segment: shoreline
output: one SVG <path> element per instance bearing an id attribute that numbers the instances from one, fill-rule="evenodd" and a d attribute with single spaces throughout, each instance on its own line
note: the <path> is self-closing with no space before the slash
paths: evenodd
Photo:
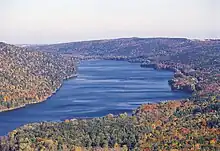
<path id="1" fill-rule="evenodd" d="M 176 84 L 174 83 L 169 82 L 172 81 L 175 77 L 175 73 L 178 73 L 176 72 L 181 71 L 177 68 L 163 68 L 159 67 L 157 63 L 151 63 L 145 64 L 144 62 L 138 61 L 131 61 L 130 58 L 117 59 L 113 58 L 102 58 L 104 59 L 96 58 L 89 58 L 91 59 L 80 60 L 83 61 L 88 61 L 92 60 L 90 61 L 97 60 L 104 60 L 121 61 L 125 61 L 132 64 L 134 63 L 138 63 L 141 68 L 148 68 L 153 69 L 157 71 L 165 71 L 172 72 L 174 74 L 172 78 L 171 79 L 167 81 L 169 86 L 170 86 L 171 90 L 171 91 L 176 92 L 182 92 L 190 95 L 191 97 L 193 93 L 193 92 L 188 91 L 188 90 L 183 87 L 178 88 L 180 89 L 175 88 L 173 84 Z M 165 100 L 168 101 L 174 101 L 172 100 Z"/>
<path id="2" fill-rule="evenodd" d="M 53 91 L 50 95 L 46 96 L 41 100 L 40 101 L 36 101 L 25 104 L 19 106 L 13 107 L 15 108 L 2 109 L 1 108 L 0 113 L 5 112 L 7 112 L 23 108 L 29 105 L 31 105 L 41 103 L 45 101 L 51 97 L 55 94 L 58 92 L 56 91 L 60 91 L 59 90 L 62 86 L 63 85 L 63 81 L 69 80 L 70 79 L 75 78 L 79 75 L 75 74 L 72 74 L 74 75 L 71 75 L 67 77 L 64 78 L 61 84 L 57 87 L 55 91 Z"/>
<path id="3" fill-rule="evenodd" d="M 149 68 L 153 69 L 157 71 L 168 71 L 174 73 L 173 77 L 169 80 L 168 79 L 168 84 L 173 92 L 183 92 L 191 95 L 192 97 L 192 95 L 195 91 L 191 89 L 191 83 L 190 85 L 186 85 L 180 86 L 182 85 L 177 85 L 177 86 L 176 88 L 176 83 L 172 81 L 175 81 L 175 75 L 178 71 L 182 71 L 180 69 L 171 67 L 160 67 L 158 63 L 151 63 L 149 60 L 148 63 L 143 62 L 139 61 L 133 61 L 128 58 L 126 60 L 125 58 L 121 59 L 117 59 L 113 58 L 114 59 L 109 58 L 107 59 L 103 59 L 106 60 L 122 61 L 126 61 L 132 64 L 133 63 L 139 63 L 141 68 Z M 171 100 L 166 100 L 169 101 L 173 101 Z M 101 59 L 96 59 L 99 60 Z"/>
<path id="4" fill-rule="evenodd" d="M 177 81 L 174 79 L 176 79 L 175 74 L 178 74 L 179 71 L 182 75 L 183 74 L 180 69 L 176 68 L 168 67 L 163 68 L 165 67 L 161 67 L 156 63 L 151 63 L 147 64 L 141 63 L 140 67 L 141 66 L 143 68 L 153 68 L 154 70 L 163 71 L 163 70 L 165 71 L 169 71 L 174 73 L 173 77 L 171 78 L 173 79 L 168 80 L 168 84 L 171 88 L 171 90 L 175 92 L 176 91 L 181 91 L 187 93 L 191 95 L 195 92 L 197 91 L 191 87 L 193 86 L 191 85 L 195 85 L 192 83 L 187 84 L 189 85 L 178 85 Z M 184 79 L 183 77 L 182 79 Z"/>
<path id="5" fill-rule="evenodd" d="M 51 97 L 59 91 L 59 90 L 62 86 L 64 81 L 74 78 L 77 78 L 78 74 L 76 73 L 74 74 L 73 74 L 64 78 L 60 85 L 56 88 L 56 90 L 52 92 L 52 93 L 41 100 L 39 101 L 32 102 L 25 104 L 12 108 L 4 109 L 0 110 L 0 113 L 5 112 L 11 111 L 23 108 L 29 105 L 41 103 L 45 101 Z M 160 68 L 156 68 L 157 64 L 144 64 L 140 62 L 137 63 L 140 63 L 140 67 L 143 68 L 151 68 L 155 70 L 161 70 L 173 72 L 175 75 L 175 71 L 176 73 L 177 69 L 168 69 Z M 115 59 L 107 59 L 103 58 L 105 59 L 95 58 L 97 59 L 92 59 L 80 60 L 82 61 L 99 60 L 106 60 L 121 61 L 125 61 L 130 63 L 134 63 L 135 62 L 130 62 L 129 59 L 121 59 L 123 60 L 117 59 L 119 60 Z M 169 80 L 168 79 L 168 84 L 171 88 L 171 89 L 173 92 L 178 91 L 186 93 L 191 95 L 193 94 L 188 91 L 185 91 L 185 89 L 173 89 L 173 87 L 169 82 L 171 80 L 173 80 L 174 76 L 173 74 L 173 78 Z M 172 100 L 166 100 L 166 102 L 169 101 L 174 101 Z M 148 66 L 149 65 L 151 66 Z"/>

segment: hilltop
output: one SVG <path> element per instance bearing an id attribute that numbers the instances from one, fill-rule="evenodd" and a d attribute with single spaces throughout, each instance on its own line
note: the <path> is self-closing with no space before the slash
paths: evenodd
<path id="1" fill-rule="evenodd" d="M 25 48 L 23 48 L 1 42 L 0 45 L 0 92 L 0 111 L 5 111 L 25 106 L 26 104 L 30 104 L 39 102 L 43 101 L 54 93 L 61 85 L 63 80 L 75 75 L 76 69 L 75 63 L 73 58 L 69 57 L 65 57 L 61 55 L 54 53 L 53 54 L 44 52 L 33 51 L 29 51 Z"/>
<path id="2" fill-rule="evenodd" d="M 91 41 L 72 42 L 66 43 L 53 44 L 45 45 L 38 45 L 28 46 L 31 48 L 42 51 L 51 52 L 70 54 L 76 55 L 89 56 L 100 56 L 104 57 L 113 56 L 122 56 L 133 57 L 149 55 L 155 55 L 155 53 L 161 53 L 156 51 L 164 51 L 180 47 L 188 46 L 191 45 L 191 40 L 190 40 L 183 38 L 121 38 L 119 39 L 95 40 Z"/>

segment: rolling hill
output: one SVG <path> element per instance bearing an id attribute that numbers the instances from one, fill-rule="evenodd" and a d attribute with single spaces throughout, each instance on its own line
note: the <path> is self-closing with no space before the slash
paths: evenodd
<path id="1" fill-rule="evenodd" d="M 69 57 L 65 57 L 61 55 L 34 51 L 29 51 L 24 48 L 18 47 L 4 43 L 0 43 L 0 90 L 0 111 L 5 111 L 10 110 L 16 108 L 22 107 L 27 104 L 35 103 L 43 101 L 58 89 L 61 85 L 63 80 L 75 75 L 76 69 L 75 63 L 73 58 Z"/>

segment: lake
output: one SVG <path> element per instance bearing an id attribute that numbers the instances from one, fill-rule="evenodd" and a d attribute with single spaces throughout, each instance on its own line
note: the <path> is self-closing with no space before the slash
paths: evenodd
<path id="1" fill-rule="evenodd" d="M 131 114 L 132 110 L 144 103 L 187 98 L 190 95 L 182 92 L 173 92 L 168 84 L 168 80 L 172 78 L 173 73 L 168 71 L 159 71 L 149 68 L 141 68 L 139 63 L 129 63 L 125 61 L 115 61 L 97 60 L 95 61 L 84 61 L 80 63 L 78 69 L 79 69 L 77 78 L 64 81 L 63 85 L 57 93 L 45 101 L 39 104 L 29 105 L 24 108 L 0 113 L 0 135 L 5 135 L 10 131 L 18 127 L 28 123 L 43 121 L 58 121 L 73 118 L 87 118 L 104 116 L 109 113 L 116 114 L 127 112 L 127 113 Z"/>

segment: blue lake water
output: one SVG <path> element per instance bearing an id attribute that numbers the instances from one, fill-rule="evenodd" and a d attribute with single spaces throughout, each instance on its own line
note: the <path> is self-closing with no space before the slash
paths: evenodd
<path id="1" fill-rule="evenodd" d="M 27 107 L 7 112 L 0 113 L 0 135 L 5 135 L 10 131 L 18 127 L 28 123 L 43 121 L 58 121 L 73 118 L 84 118 L 104 116 L 109 113 L 116 114 L 127 112 L 130 113 L 141 104 L 151 102 L 157 102 L 167 100 L 172 100 L 186 98 L 190 95 L 182 92 L 172 92 L 168 84 L 168 80 L 172 78 L 173 73 L 168 71 L 158 71 L 148 68 L 141 68 L 139 64 L 133 63 L 132 64 L 124 61 L 109 61 L 97 60 L 95 61 L 84 61 L 79 66 L 78 77 L 75 79 L 71 79 L 64 82 L 60 90 L 46 101 L 39 104 L 29 105 Z"/>

